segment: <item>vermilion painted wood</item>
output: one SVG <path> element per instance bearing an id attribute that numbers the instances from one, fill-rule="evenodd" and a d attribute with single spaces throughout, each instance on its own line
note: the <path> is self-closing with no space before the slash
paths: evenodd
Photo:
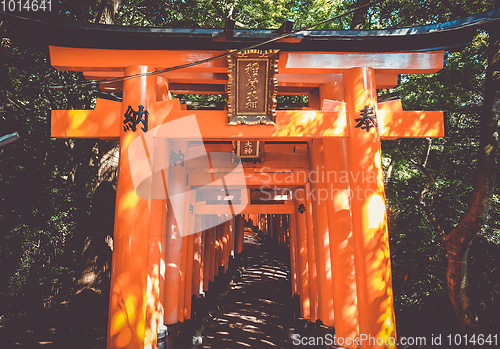
<path id="1" fill-rule="evenodd" d="M 367 177 L 355 176 L 350 182 L 350 186 L 353 193 L 351 200 L 352 223 L 355 252 L 355 261 L 360 333 L 374 337 L 395 337 L 396 333 L 393 300 L 389 245 L 386 217 L 382 163 L 381 158 L 380 137 L 377 128 L 373 128 L 368 132 L 359 128 L 355 128 L 356 124 L 354 120 L 365 105 L 376 106 L 376 92 L 374 78 L 374 69 L 366 67 L 350 69 L 344 73 L 345 96 L 350 116 L 348 122 L 351 136 L 347 139 L 348 161 L 349 171 L 355 174 L 363 174 L 374 173 L 375 180 L 368 180 Z M 361 348 L 391 348 L 396 346 L 386 345 L 370 345 L 365 341 Z"/>
<path id="2" fill-rule="evenodd" d="M 171 92 L 181 94 L 223 94 L 228 81 L 227 74 L 215 73 L 179 73 L 175 72 L 160 74 L 159 77 L 166 79 L 171 83 Z M 320 84 L 338 80 L 342 78 L 342 74 L 324 74 L 318 71 L 316 74 L 282 74 L 278 73 L 278 94 L 283 95 L 307 94 L 310 89 L 319 87 Z M 376 76 L 378 89 L 395 87 L 398 82 L 398 75 L 394 74 L 377 74 Z M 88 72 L 84 75 L 86 79 L 99 81 L 113 77 L 123 77 L 124 73 L 103 71 L 104 72 Z M 118 93 L 122 91 L 123 87 L 122 81 L 116 81 L 114 82 L 103 82 L 99 84 L 100 89 L 104 91 Z"/>
<path id="3" fill-rule="evenodd" d="M 149 115 L 168 115 L 166 122 L 190 115 L 195 115 L 202 134 L 205 140 L 226 139 L 248 139 L 271 140 L 278 138 L 297 140 L 314 137 L 347 137 L 345 108 L 345 104 L 337 104 L 337 111 L 277 111 L 277 126 L 253 125 L 227 126 L 227 113 L 223 111 L 180 111 L 178 100 L 169 101 L 153 104 Z M 51 115 L 51 136 L 57 138 L 118 138 L 123 125 L 121 111 L 121 103 L 99 99 L 95 110 L 52 110 Z M 444 129 L 443 112 L 437 111 L 408 111 L 398 110 L 397 102 L 381 103 L 377 116 L 379 122 L 380 136 L 386 139 L 444 137 Z M 171 135 L 167 129 L 158 132 L 156 137 L 181 138 L 196 138 L 189 129 Z"/>
<path id="4" fill-rule="evenodd" d="M 222 248 L 223 256 L 222 261 L 222 265 L 224 268 L 224 274 L 227 270 L 227 266 L 229 254 L 229 225 L 230 221 L 229 220 L 223 223 L 223 225 Z M 224 218 L 228 220 L 228 217 Z"/>
<path id="5" fill-rule="evenodd" d="M 259 186 L 263 189 L 271 189 L 277 186 L 288 187 L 303 186 L 307 180 L 307 177 L 301 169 L 287 173 L 263 173 L 255 172 L 251 169 L 244 169 L 244 181 L 240 173 L 227 173 L 221 172 L 217 173 L 216 179 L 223 178 L 229 183 L 227 186 L 233 188 L 239 187 L 242 188 L 249 186 L 255 185 Z M 214 183 L 206 184 L 206 174 L 204 173 L 195 172 L 190 174 L 189 180 L 192 187 L 203 186 L 207 188 L 220 186 L 220 184 Z"/>
<path id="6" fill-rule="evenodd" d="M 314 71 L 319 71 L 324 74 L 342 73 L 342 70 L 362 66 L 372 66 L 378 73 L 389 74 L 415 74 L 434 73 L 443 68 L 444 51 L 371 53 L 329 52 L 292 52 L 280 51 L 278 71 L 284 74 L 304 73 L 309 74 Z M 122 72 L 125 67 L 138 63 L 159 69 L 177 66 L 221 55 L 225 51 L 195 51 L 173 50 L 125 50 L 74 48 L 49 46 L 51 64 L 55 69 L 88 72 Z M 222 58 L 180 70 L 177 72 L 227 73 L 227 58 Z"/>
<path id="7" fill-rule="evenodd" d="M 235 216 L 233 216 L 230 223 L 229 242 L 230 248 L 229 253 L 229 257 L 232 256 L 234 257 L 235 253 Z M 229 267 L 229 262 L 228 265 Z"/>
<path id="8" fill-rule="evenodd" d="M 178 268 L 180 276 L 179 284 L 178 299 L 178 322 L 184 322 L 185 298 L 185 290 L 187 277 L 186 276 L 187 270 L 188 248 L 188 236 L 182 236 L 182 250 L 180 267 Z M 170 287 L 167 283 L 164 287 Z"/>
<path id="9" fill-rule="evenodd" d="M 211 228 L 204 230 L 205 239 L 204 240 L 204 247 L 203 264 L 204 268 L 203 281 L 203 290 L 204 292 L 208 290 L 210 278 L 211 262 L 211 252 L 213 249 L 211 238 Z M 207 227 L 210 227 L 212 223 L 212 215 L 205 215 Z"/>
<path id="10" fill-rule="evenodd" d="M 183 321 L 190 318 L 191 314 L 190 307 L 191 309 L 192 282 L 193 276 L 193 252 L 195 221 L 195 215 L 191 213 L 189 208 L 190 204 L 195 198 L 196 192 L 189 191 L 186 195 L 186 200 L 184 213 L 183 238 L 183 242 L 186 246 L 183 245 L 183 253 L 185 253 L 185 258 L 183 254 L 184 264 L 181 269 L 184 274 L 184 280 L 181 286 L 180 292 L 183 292 L 182 301 L 179 312 L 182 313 L 182 320 L 178 321 Z"/>
<path id="11" fill-rule="evenodd" d="M 322 177 L 324 170 L 324 163 L 321 140 L 317 139 L 309 142 L 311 165 L 311 170 L 309 174 L 311 189 L 312 216 L 314 221 L 315 235 L 316 259 L 318 287 L 319 311 L 319 318 L 326 326 L 333 327 L 335 319 L 333 304 L 333 290 L 329 236 L 328 225 L 328 216 L 327 212 L 326 201 L 330 195 L 330 191 L 326 187 Z"/>
<path id="12" fill-rule="evenodd" d="M 216 260 L 216 264 L 215 275 L 219 277 L 220 273 L 219 267 L 223 265 L 223 257 L 224 253 L 223 248 L 224 224 L 223 219 L 224 221 L 224 215 L 219 214 L 219 224 L 217 227 L 217 247 L 216 251 L 217 255 Z"/>
<path id="13" fill-rule="evenodd" d="M 291 76 L 297 76 L 296 80 L 302 82 L 290 82 L 278 83 L 278 95 L 288 96 L 299 95 L 307 95 L 319 87 L 320 83 L 329 81 L 328 75 L 320 74 L 316 74 L 317 78 L 315 79 L 308 77 L 307 74 L 287 74 Z M 172 82 L 170 86 L 170 92 L 178 94 L 190 94 L 221 95 L 225 94 L 225 89 L 228 82 L 224 83 L 220 83 L 216 84 L 187 82 L 182 83 Z M 377 88 L 392 88 L 397 86 L 397 75 L 391 74 L 378 74 L 380 78 L 377 83 Z M 123 89 L 123 84 L 121 81 L 107 82 L 102 81 L 99 85 L 100 90 L 105 92 L 120 93 Z M 86 78 L 90 80 L 100 80 L 95 76 Z M 309 80 L 317 80 L 320 82 L 306 82 Z M 340 74 L 331 74 L 335 76 Z M 187 105 L 183 104 L 184 108 Z"/>
<path id="14" fill-rule="evenodd" d="M 201 255 L 200 268 L 199 275 L 199 283 L 193 284 L 196 289 L 192 290 L 196 293 L 194 294 L 200 295 L 203 291 L 204 293 L 205 267 L 205 258 L 206 258 L 205 254 L 206 234 L 206 230 L 204 230 L 198 234 L 202 235 L 201 236 L 201 247 L 199 248 Z M 208 216 L 204 215 L 206 216 L 201 216 L 202 221 L 201 219 L 202 224 L 206 224 L 206 219 Z"/>
<path id="15" fill-rule="evenodd" d="M 241 214 L 264 214 L 268 213 L 277 214 L 292 214 L 294 210 L 293 205 L 273 204 L 268 204 L 262 205 L 256 204 L 253 204 L 242 207 L 237 205 L 233 206 L 235 210 L 241 210 Z M 213 214 L 217 213 L 221 210 L 219 205 L 213 205 L 197 204 L 195 207 L 195 212 L 198 214 Z M 273 233 L 272 228 L 270 233 Z"/>
<path id="16" fill-rule="evenodd" d="M 224 229 L 225 227 L 223 240 L 224 252 L 224 258 L 223 262 L 224 268 L 224 272 L 227 272 L 230 252 L 230 220 L 227 220 L 224 224 Z"/>
<path id="17" fill-rule="evenodd" d="M 215 252 L 215 276 L 219 276 L 219 268 L 222 264 L 222 260 L 224 254 L 222 250 L 223 249 L 222 242 L 222 237 L 224 234 L 224 229 L 223 216 L 219 214 L 218 216 L 219 218 L 219 223 L 217 226 L 217 240 Z"/>
<path id="18" fill-rule="evenodd" d="M 164 247 L 162 243 L 163 222 L 164 208 L 164 204 L 163 200 L 151 200 L 151 217 L 149 237 L 148 273 L 147 278 L 147 289 L 148 291 L 146 303 L 146 319 L 145 342 L 151 343 L 155 348 L 157 340 L 158 325 L 160 318 L 163 319 L 163 306 L 160 302 L 162 293 L 162 286 L 165 282 L 164 263 L 163 251 Z"/>
<path id="19" fill-rule="evenodd" d="M 325 165 L 324 171 L 328 174 L 333 173 L 336 177 L 327 177 L 327 189 L 334 189 L 326 203 L 328 214 L 328 222 L 330 237 L 330 245 L 332 269 L 333 297 L 335 316 L 335 331 L 338 336 L 344 338 L 355 338 L 359 336 L 357 300 L 354 261 L 355 257 L 352 233 L 351 212 L 349 198 L 349 181 L 340 180 L 340 174 L 349 172 L 348 163 L 347 139 L 341 139 L 323 138 L 323 153 Z M 344 88 L 343 83 L 328 83 L 320 86 L 320 98 L 322 102 L 322 110 L 328 110 L 344 100 Z M 356 348 L 355 344 L 343 345 L 349 348 Z"/>
<path id="20" fill-rule="evenodd" d="M 234 256 L 235 256 L 236 252 L 236 244 L 235 240 L 236 234 L 236 215 L 234 215 L 233 218 L 231 226 L 232 230 L 231 241 L 231 255 Z"/>
<path id="21" fill-rule="evenodd" d="M 242 252 L 243 251 L 243 247 L 244 235 L 243 237 L 244 231 L 244 219 L 242 214 L 239 214 L 235 216 L 235 253 L 238 254 Z"/>
<path id="22" fill-rule="evenodd" d="M 297 239 L 296 226 L 295 221 L 295 217 L 294 213 L 289 214 L 290 224 L 289 226 L 290 230 L 290 254 L 292 286 L 292 296 L 295 294 L 299 294 L 298 286 L 299 282 L 299 270 L 298 265 L 297 244 L 298 240 Z"/>
<path id="23" fill-rule="evenodd" d="M 218 225 L 214 228 L 214 252 L 213 259 L 214 257 L 213 266 L 212 265 L 213 269 L 214 281 L 216 276 L 218 276 L 218 271 L 220 256 L 220 219 L 219 214 L 216 214 L 217 218 Z"/>
<path id="24" fill-rule="evenodd" d="M 122 103 L 98 98 L 96 104 L 95 110 L 51 110 L 51 136 L 57 138 L 119 138 L 123 128 L 123 115 L 129 105 L 133 106 L 134 110 L 138 107 L 128 104 L 124 107 L 125 111 L 121 111 L 126 102 Z M 156 98 L 152 97 L 148 104 L 150 118 L 164 120 L 172 110 L 180 110 L 180 105 L 179 100 L 175 100 L 163 101 L 155 103 Z M 160 125 L 155 125 L 150 123 L 150 129 Z M 150 76 L 150 80 L 155 80 Z M 150 83 L 155 84 L 153 81 Z"/>
<path id="25" fill-rule="evenodd" d="M 267 214 L 267 225 L 268 229 L 267 229 L 269 237 L 272 238 L 273 238 L 274 234 L 274 228 L 273 219 L 273 215 L 271 214 Z"/>
<path id="26" fill-rule="evenodd" d="M 272 228 L 273 235 L 273 239 L 274 237 L 279 244 L 280 239 L 281 231 L 281 229 L 278 214 L 273 214 L 272 217 L 273 230 Z"/>
<path id="27" fill-rule="evenodd" d="M 118 138 L 122 129 L 121 120 L 123 120 L 122 109 L 122 103 L 98 98 L 94 110 L 51 110 L 51 137 L 72 138 Z"/>
<path id="28" fill-rule="evenodd" d="M 216 214 L 212 214 L 212 223 L 210 224 L 215 225 L 210 229 L 209 240 L 210 238 L 209 255 L 209 278 L 207 281 L 207 291 L 208 289 L 209 282 L 213 282 L 214 281 L 215 273 L 215 267 L 216 263 L 215 258 L 216 245 L 217 235 L 217 230 L 216 225 L 218 222 L 218 218 Z"/>
<path id="29" fill-rule="evenodd" d="M 278 243 L 280 243 L 281 229 L 279 219 L 279 214 L 272 214 L 273 230 L 273 236 Z"/>
<path id="30" fill-rule="evenodd" d="M 200 293 L 200 284 L 202 281 L 202 236 L 203 232 L 199 232 L 194 235 L 193 250 L 193 267 L 192 290 L 192 294 L 198 296 Z M 201 219 L 203 219 L 201 215 L 198 215 L 196 219 L 200 221 L 198 221 L 200 227 L 201 227 Z"/>
<path id="31" fill-rule="evenodd" d="M 195 271 L 194 266 L 194 246 L 195 234 L 191 234 L 187 236 L 187 243 L 188 247 L 187 252 L 186 277 L 185 281 L 186 281 L 185 289 L 184 304 L 184 319 L 191 319 L 191 307 L 192 293 L 193 275 Z"/>
<path id="32" fill-rule="evenodd" d="M 309 274 L 309 284 L 310 306 L 310 318 L 313 323 L 319 318 L 319 310 L 318 289 L 319 285 L 317 278 L 318 269 L 317 268 L 317 254 L 315 236 L 315 229 L 312 210 L 313 210 L 310 193 L 311 190 L 310 183 L 305 183 L 304 192 L 300 194 L 296 193 L 297 199 L 305 198 L 305 205 L 306 211 L 303 213 L 306 217 L 307 237 Z"/>
<path id="33" fill-rule="evenodd" d="M 224 239 L 227 240 L 223 243 L 225 244 L 224 249 L 224 273 L 227 272 L 229 260 L 229 257 L 231 253 L 231 240 L 230 236 L 231 232 L 231 219 L 233 218 L 227 217 L 226 216 L 227 221 L 224 223 L 226 227 L 225 228 L 225 234 Z"/>
<path id="34" fill-rule="evenodd" d="M 223 217 L 222 215 L 218 215 L 221 223 L 217 226 L 217 239 L 216 260 L 216 264 L 215 275 L 218 277 L 220 273 L 219 268 L 223 263 L 223 243 L 224 227 L 224 223 L 222 223 Z"/>
<path id="35" fill-rule="evenodd" d="M 381 139 L 414 138 L 437 138 L 444 137 L 444 116 L 442 111 L 403 111 L 401 99 L 388 102 L 378 103 L 378 107 L 377 118 L 379 122 L 379 131 Z"/>
<path id="36" fill-rule="evenodd" d="M 298 278 L 299 282 L 298 287 L 298 291 L 300 296 L 301 316 L 306 319 L 310 319 L 310 308 L 309 285 L 308 262 L 307 230 L 306 221 L 306 217 L 304 213 L 300 213 L 299 209 L 301 204 L 305 205 L 305 198 L 300 199 L 294 196 L 294 212 L 297 237 L 298 272 Z"/>
<path id="37" fill-rule="evenodd" d="M 167 122 L 189 116 L 195 116 L 203 138 L 207 140 L 226 139 L 248 139 L 271 140 L 277 137 L 301 140 L 308 137 L 319 136 L 346 137 L 345 128 L 346 122 L 344 109 L 334 112 L 310 111 L 277 111 L 277 126 L 253 125 L 243 125 L 233 126 L 227 125 L 227 111 L 195 111 L 181 110 L 173 111 L 179 100 L 161 102 L 161 110 L 155 109 L 153 104 L 149 114 L 167 116 Z M 94 113 L 90 111 L 75 111 L 52 111 L 52 137 L 59 138 L 117 138 L 123 125 L 123 118 L 119 111 L 111 111 L 112 115 L 108 117 L 102 112 Z M 191 129 L 181 129 L 174 132 L 168 128 L 162 128 L 157 132 L 156 137 L 175 138 L 196 139 L 197 135 L 193 133 Z M 100 131 L 101 124 L 106 127 L 105 131 Z M 112 117 L 116 117 L 116 121 L 112 121 Z M 113 134 L 111 128 L 115 129 Z"/>
<path id="38" fill-rule="evenodd" d="M 278 217 L 278 223 L 280 227 L 280 244 L 285 244 L 287 239 L 287 235 L 286 224 L 284 219 L 284 215 L 280 214 Z"/>
<path id="39" fill-rule="evenodd" d="M 133 139 L 144 136 L 141 130 L 135 133 L 124 132 L 122 127 L 120 134 L 120 169 L 118 177 L 112 270 L 108 333 L 108 348 L 134 348 L 144 345 L 146 328 L 145 303 L 147 296 L 147 284 L 150 220 L 150 208 L 149 201 L 138 196 L 133 186 L 128 155 L 128 147 Z M 124 100 L 123 107 L 119 113 L 125 114 L 127 105 L 142 105 L 149 109 L 149 101 L 155 99 L 155 80 L 147 76 L 126 81 L 124 87 Z M 148 67 L 135 65 L 126 69 L 127 74 L 134 74 L 148 71 Z M 153 116 L 149 122 L 153 127 L 163 120 Z M 149 336 L 147 340 L 152 343 L 153 339 Z"/>
<path id="40" fill-rule="evenodd" d="M 280 242 L 281 244 L 285 244 L 287 241 L 288 237 L 288 233 L 285 216 L 281 214 L 279 215 L 279 219 L 281 230 L 281 238 Z"/>
<path id="41" fill-rule="evenodd" d="M 185 213 L 182 209 L 178 211 L 178 216 L 174 215 L 173 206 L 185 207 L 186 196 L 177 196 L 172 202 L 172 197 L 167 198 L 167 219 L 165 235 L 166 236 L 165 249 L 165 262 L 166 268 L 164 300 L 164 307 L 165 311 L 164 318 L 164 324 L 168 326 L 177 323 L 182 318 L 184 291 L 184 273 L 182 272 L 186 262 L 183 258 L 187 252 L 183 246 L 184 242 L 179 226 L 184 220 Z M 175 170 L 171 167 L 169 173 L 167 187 L 169 192 L 186 192 L 186 169 L 182 167 Z M 187 142 L 176 142 L 176 144 L 170 144 L 169 149 L 176 152 L 180 151 L 187 152 Z"/>
<path id="42" fill-rule="evenodd" d="M 284 73 L 299 73 L 318 70 L 328 74 L 337 73 L 342 73 L 344 70 L 362 66 L 370 66 L 379 73 L 390 74 L 416 74 L 435 73 L 443 68 L 444 55 L 444 51 L 430 51 L 428 52 L 399 52 L 377 53 L 351 53 L 347 52 L 343 53 L 309 52 L 280 52 L 280 59 L 278 65 L 278 71 Z"/>

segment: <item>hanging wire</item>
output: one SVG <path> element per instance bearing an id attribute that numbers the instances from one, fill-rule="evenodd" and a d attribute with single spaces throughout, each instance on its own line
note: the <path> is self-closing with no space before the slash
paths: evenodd
<path id="1" fill-rule="evenodd" d="M 106 84 L 123 81 L 139 77 L 162 74 L 163 73 L 203 64 L 208 62 L 226 57 L 230 55 L 259 47 L 290 36 L 297 33 L 308 30 L 321 25 L 341 18 L 349 15 L 359 10 L 382 2 L 384 0 L 376 0 L 349 11 L 343 13 L 322 21 L 301 28 L 295 29 L 289 32 L 283 33 L 265 41 L 243 48 L 238 49 L 233 51 L 229 51 L 220 55 L 213 57 L 184 64 L 176 66 L 143 73 L 139 73 L 122 77 L 111 78 L 102 80 L 94 80 L 79 84 L 73 84 L 50 86 L 47 88 L 54 89 L 59 89 L 83 87 L 99 83 L 102 84 Z"/>

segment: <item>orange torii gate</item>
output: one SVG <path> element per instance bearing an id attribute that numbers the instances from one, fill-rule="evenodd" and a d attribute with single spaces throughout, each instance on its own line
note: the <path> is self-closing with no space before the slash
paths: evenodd
<path id="1" fill-rule="evenodd" d="M 227 270 L 231 256 L 243 250 L 244 215 L 279 241 L 290 245 L 293 293 L 300 296 L 301 317 L 335 328 L 336 337 L 344 340 L 341 346 L 371 348 L 395 347 L 394 343 L 378 340 L 396 337 L 380 140 L 384 139 L 444 137 L 443 113 L 438 111 L 404 111 L 400 101 L 377 102 L 377 89 L 397 86 L 399 74 L 429 74 L 442 69 L 446 49 L 459 47 L 470 41 L 476 27 L 470 24 L 480 17 L 470 21 L 454 22 L 402 31 L 339 31 L 312 31 L 283 38 L 262 48 L 274 54 L 268 70 L 271 75 L 275 65 L 278 73 L 268 82 L 277 86 L 275 94 L 269 94 L 272 112 L 247 124 L 228 119 L 228 110 L 187 110 L 171 93 L 225 94 L 227 84 L 235 77 L 227 71 L 235 62 L 219 59 L 156 74 L 158 70 L 217 57 L 231 50 L 272 37 L 277 32 L 261 30 L 239 31 L 228 25 L 225 30 L 207 29 L 129 28 L 96 25 L 65 27 L 41 23 L 36 34 L 52 40 L 50 51 L 51 63 L 56 69 L 82 72 L 90 80 L 118 78 L 115 82 L 100 84 L 101 90 L 122 93 L 122 101 L 98 99 L 94 110 L 54 110 L 51 114 L 51 135 L 57 138 L 99 138 L 120 140 L 120 151 L 108 333 L 108 348 L 155 348 L 160 325 L 165 325 L 170 333 L 191 317 L 191 297 L 207 292 L 218 274 Z M 245 163 L 236 170 L 230 166 L 184 166 L 184 158 L 193 160 L 200 152 L 234 152 L 228 141 L 266 141 L 265 159 L 261 164 Z M 205 178 L 208 173 L 212 182 L 225 177 L 224 196 L 230 191 L 239 199 L 224 207 L 214 203 Z M 292 110 L 274 110 L 272 97 L 276 95 L 309 95 L 308 106 Z M 252 192 L 287 188 L 293 194 L 272 199 L 278 204 L 252 202 Z M 190 192 L 181 199 L 146 197 L 140 191 L 152 194 L 151 184 L 165 195 L 174 192 Z M 176 127 L 173 133 L 168 126 L 187 117 L 198 128 L 203 145 L 190 127 Z M 153 170 L 159 161 L 172 161 L 169 168 L 181 164 L 174 173 L 163 167 Z M 247 106 L 258 105 L 258 89 L 250 93 Z M 151 178 L 139 173 L 142 167 L 151 170 Z M 254 72 L 257 78 L 259 63 L 254 62 Z M 460 38 L 450 28 L 461 29 Z M 181 235 L 182 226 L 191 233 Z M 251 51 L 263 57 L 265 51 Z"/>
<path id="2" fill-rule="evenodd" d="M 227 111 L 196 111 L 182 110 L 179 101 L 168 99 L 168 79 L 152 75 L 136 77 L 123 81 L 123 103 L 98 99 L 95 111 L 52 111 L 52 136 L 68 138 L 85 137 L 120 138 L 120 169 L 118 182 L 109 324 L 108 348 L 154 346 L 159 316 L 155 299 L 163 293 L 163 324 L 172 325 L 188 316 L 179 304 L 187 300 L 181 286 L 185 281 L 178 269 L 182 270 L 185 256 L 192 260 L 193 235 L 169 241 L 164 247 L 172 250 L 152 251 L 148 241 L 162 233 L 162 217 L 171 222 L 166 229 L 166 236 L 176 234 L 174 218 L 170 219 L 160 200 L 143 199 L 136 194 L 132 181 L 128 160 L 128 147 L 136 137 L 142 137 L 143 131 L 127 132 L 123 126 L 123 117 L 129 106 L 143 106 L 149 113 L 149 129 L 194 114 L 204 140 L 308 140 L 312 169 L 334 173 L 347 173 L 348 181 L 340 182 L 334 197 L 323 202 L 297 192 L 295 222 L 299 245 L 305 242 L 300 238 L 307 230 L 308 252 L 315 251 L 316 275 L 317 313 L 309 308 L 310 320 L 320 319 L 327 326 L 335 326 L 337 336 L 345 338 L 365 334 L 375 337 L 395 337 L 395 327 L 380 145 L 380 139 L 408 137 L 442 137 L 444 133 L 443 112 L 421 112 L 403 111 L 399 102 L 377 103 L 377 74 L 395 75 L 405 73 L 432 73 L 442 68 L 444 51 L 406 53 L 325 53 L 281 52 L 278 70 L 297 74 L 301 71 L 325 71 L 339 76 L 319 84 L 319 98 L 316 106 L 310 101 L 311 110 L 276 111 L 276 125 L 227 125 Z M 222 52 L 151 51 L 146 52 L 50 47 L 52 65 L 58 69 L 83 71 L 87 75 L 108 69 L 122 70 L 124 76 L 153 71 L 164 66 L 175 65 L 203 55 L 218 55 Z M 378 126 L 366 130 L 356 127 L 356 122 L 365 106 L 372 106 L 378 118 Z M 225 69 L 217 67 L 218 60 L 197 69 L 206 74 Z M 159 283 L 161 259 L 160 252 L 165 254 L 164 290 Z M 246 185 L 258 185 L 266 182 L 250 172 Z M 314 180 L 305 188 L 325 186 L 325 182 Z M 217 273 L 216 268 L 208 273 L 211 280 Z M 157 256 L 151 267 L 148 262 L 152 255 Z M 307 316 L 307 305 L 303 304 L 303 315 Z M 211 242 L 217 246 L 214 252 L 219 253 L 219 242 Z M 373 173 L 372 180 L 368 180 L 368 172 Z M 300 207 L 305 207 L 306 215 L 302 214 Z M 169 275 L 168 265 L 174 266 Z"/>

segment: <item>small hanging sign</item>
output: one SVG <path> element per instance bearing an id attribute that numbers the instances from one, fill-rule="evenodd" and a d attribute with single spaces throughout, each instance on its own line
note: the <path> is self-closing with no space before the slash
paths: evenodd
<path id="1" fill-rule="evenodd" d="M 250 125 L 259 124 L 274 125 L 276 121 L 277 69 L 278 59 L 278 50 L 270 50 L 266 51 L 254 50 L 248 50 L 228 56 L 228 76 L 229 76 L 227 88 L 228 121 L 229 125 L 245 124 Z"/>
<path id="2" fill-rule="evenodd" d="M 264 147 L 264 141 L 258 141 L 246 140 L 244 141 L 233 141 L 233 153 L 237 155 L 242 161 L 248 161 L 261 162 L 263 161 Z"/>

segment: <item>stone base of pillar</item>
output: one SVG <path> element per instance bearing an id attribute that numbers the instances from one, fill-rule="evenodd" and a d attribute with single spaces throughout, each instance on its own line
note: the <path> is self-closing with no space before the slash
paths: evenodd
<path id="1" fill-rule="evenodd" d="M 200 320 L 208 315 L 208 310 L 206 306 L 206 300 L 205 295 L 202 295 L 198 297 L 195 296 L 197 295 L 193 295 L 192 298 L 191 315 L 191 319 L 195 320 L 196 321 L 202 321 Z"/>
<path id="2" fill-rule="evenodd" d="M 317 320 L 315 324 L 315 332 L 316 336 L 320 337 L 325 338 L 325 344 L 324 346 L 320 346 L 320 348 L 324 348 L 327 349 L 331 348 L 331 346 L 326 344 L 327 343 L 326 339 L 329 338 L 333 340 L 335 334 L 335 330 L 334 327 L 330 327 L 325 325 L 320 321 L 322 320 Z"/>
<path id="3" fill-rule="evenodd" d="M 305 337 L 312 338 L 310 337 L 320 338 L 320 337 L 324 339 L 324 345 L 319 345 L 313 346 L 313 348 L 322 349 L 329 349 L 333 347 L 326 344 L 330 342 L 326 339 L 331 338 L 329 339 L 333 340 L 335 332 L 334 327 L 329 327 L 324 325 L 320 319 L 315 322 L 311 322 L 310 320 L 299 318 L 294 321 L 294 326 L 290 328 L 289 339 L 290 343 L 294 344 L 294 339 Z"/>
<path id="4" fill-rule="evenodd" d="M 159 332 L 158 332 L 157 349 L 177 349 L 196 348 L 202 344 L 201 333 L 197 330 L 200 328 L 199 321 L 192 319 L 187 319 L 183 323 L 179 322 L 178 323 L 166 326 L 160 326 Z"/>
<path id="5" fill-rule="evenodd" d="M 195 335 L 197 327 L 196 328 L 196 323 L 197 322 L 192 319 L 187 319 L 182 324 L 178 342 L 179 344 L 178 349 L 190 348 L 195 344 L 194 337 L 199 337 Z"/>
<path id="6" fill-rule="evenodd" d="M 181 348 L 180 343 L 180 334 L 182 326 L 182 322 L 177 322 L 177 323 L 165 326 L 165 325 L 160 326 L 157 337 L 157 349 L 176 349 Z"/>

